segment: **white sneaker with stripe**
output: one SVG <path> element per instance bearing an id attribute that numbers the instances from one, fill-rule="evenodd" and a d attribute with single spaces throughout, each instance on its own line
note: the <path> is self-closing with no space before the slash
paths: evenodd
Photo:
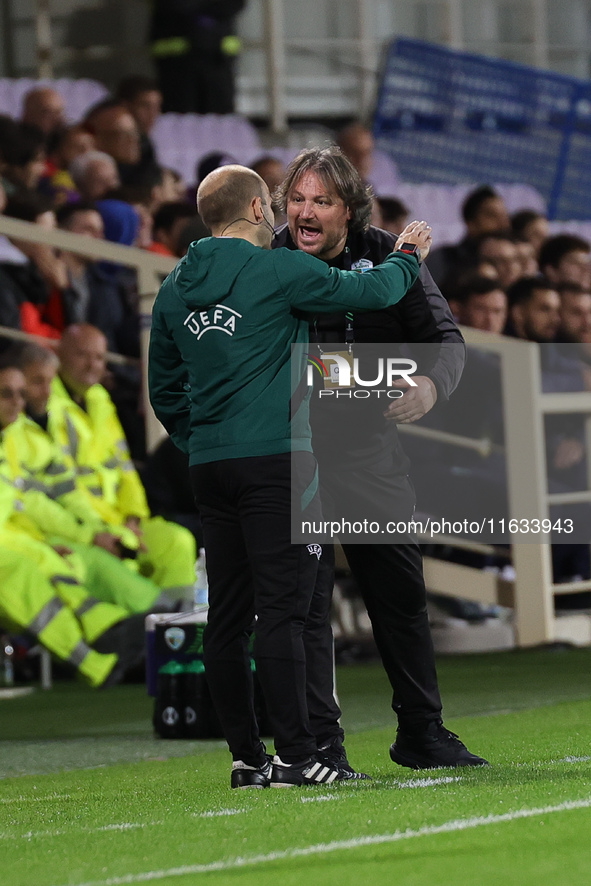
<path id="1" fill-rule="evenodd" d="M 300 762 L 287 764 L 279 756 L 275 755 L 273 759 L 273 765 L 270 784 L 271 787 L 288 787 L 332 784 L 339 776 L 338 770 L 330 765 L 323 764 L 315 757 L 310 757 Z"/>

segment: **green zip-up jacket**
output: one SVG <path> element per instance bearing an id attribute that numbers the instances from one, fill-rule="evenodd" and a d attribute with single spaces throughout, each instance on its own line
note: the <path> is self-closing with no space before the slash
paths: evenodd
<path id="1" fill-rule="evenodd" d="M 390 254 L 382 264 L 366 272 L 340 271 L 305 253 L 286 249 L 266 250 L 239 238 L 207 238 L 193 244 L 161 286 L 153 311 L 148 374 L 150 398 L 156 414 L 178 447 L 189 454 L 191 465 L 225 459 L 276 454 L 298 449 L 311 449 L 308 416 L 308 390 L 302 395 L 307 358 L 308 324 L 299 312 L 380 310 L 401 300 L 418 275 L 419 265 L 416 257 L 398 252 Z M 297 356 L 290 361 L 293 345 Z"/>

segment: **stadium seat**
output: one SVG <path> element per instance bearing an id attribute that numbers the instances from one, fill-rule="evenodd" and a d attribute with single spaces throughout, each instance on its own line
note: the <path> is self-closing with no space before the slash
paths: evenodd
<path id="1" fill-rule="evenodd" d="M 263 152 L 257 130 L 247 119 L 237 115 L 205 115 L 166 113 L 159 118 L 151 134 L 159 161 L 162 165 L 176 169 L 190 185 L 195 182 L 195 171 L 197 163 L 206 155 L 215 151 L 224 152 L 236 158 L 238 162 L 248 165 Z"/>

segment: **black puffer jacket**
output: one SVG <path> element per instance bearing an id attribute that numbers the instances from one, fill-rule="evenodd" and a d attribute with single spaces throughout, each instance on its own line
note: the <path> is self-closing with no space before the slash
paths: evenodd
<path id="1" fill-rule="evenodd" d="M 393 307 L 380 311 L 355 313 L 353 318 L 354 340 L 359 343 L 386 343 L 431 344 L 427 356 L 429 366 L 419 360 L 419 373 L 430 377 L 436 387 L 439 401 L 447 401 L 460 380 L 465 361 L 465 344 L 447 302 L 434 282 L 428 269 L 423 265 L 418 279 L 403 299 Z M 383 412 L 387 404 L 382 401 L 362 400 L 353 403 L 322 400 L 322 409 L 318 409 L 318 400 L 313 396 L 311 403 L 311 418 L 315 451 L 319 458 L 330 453 L 331 460 L 374 459 L 386 448 L 395 454 L 401 472 L 407 472 L 408 462 L 400 444 L 395 424 L 384 420 Z M 350 271 L 362 259 L 371 266 L 380 264 L 393 249 L 396 237 L 388 232 L 371 226 L 367 232 L 349 234 L 345 249 L 328 264 Z M 311 319 L 310 340 L 319 343 L 345 342 L 345 314 L 324 314 Z M 278 230 L 272 247 L 296 248 L 286 224 Z M 438 343 L 446 346 L 438 349 Z"/>

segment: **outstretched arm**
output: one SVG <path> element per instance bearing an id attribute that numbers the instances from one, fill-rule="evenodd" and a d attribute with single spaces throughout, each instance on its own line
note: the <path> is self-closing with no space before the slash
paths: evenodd
<path id="1" fill-rule="evenodd" d="M 424 222 L 414 222 L 405 229 L 395 248 L 382 264 L 361 274 L 355 271 L 341 271 L 305 253 L 282 250 L 275 250 L 275 269 L 281 285 L 292 307 L 305 311 L 378 310 L 392 306 L 402 299 L 419 274 L 419 256 L 428 253 L 431 241 L 430 227 Z M 418 257 L 399 251 L 404 242 L 418 245 L 420 253 Z"/>

